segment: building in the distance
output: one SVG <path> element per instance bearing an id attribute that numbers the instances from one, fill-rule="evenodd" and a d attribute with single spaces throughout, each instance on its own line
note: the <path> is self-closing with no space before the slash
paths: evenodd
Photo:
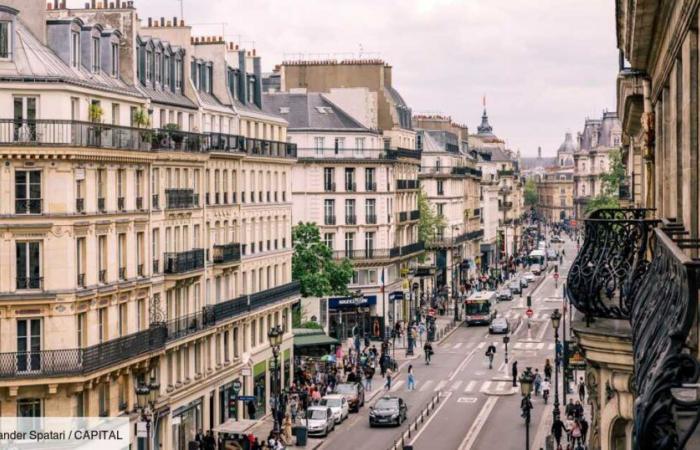
<path id="1" fill-rule="evenodd" d="M 574 214 L 577 219 L 584 219 L 588 201 L 602 193 L 603 183 L 601 176 L 609 170 L 609 155 L 612 150 L 619 150 L 621 146 L 621 125 L 616 112 L 604 111 L 602 119 L 586 119 L 583 130 L 578 136 L 578 147 L 574 154 L 574 199 L 575 205 Z"/>
<path id="2" fill-rule="evenodd" d="M 548 222 L 561 222 L 568 221 L 573 218 L 573 191 L 574 187 L 573 176 L 574 171 L 573 156 L 576 150 L 576 146 L 571 133 L 566 133 L 564 142 L 559 147 L 555 157 L 551 158 L 552 164 L 544 168 L 542 172 L 537 173 L 531 178 L 535 180 L 537 186 L 538 200 L 536 207 L 539 216 Z"/>

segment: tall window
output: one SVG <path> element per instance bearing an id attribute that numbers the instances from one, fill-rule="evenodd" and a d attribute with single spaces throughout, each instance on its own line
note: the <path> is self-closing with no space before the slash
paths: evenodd
<path id="1" fill-rule="evenodd" d="M 42 340 L 41 336 L 42 330 L 42 326 L 41 319 L 21 319 L 17 320 L 17 350 L 18 354 L 17 367 L 19 371 L 28 371 L 39 370 L 41 366 L 41 349 Z"/>
<path id="2" fill-rule="evenodd" d="M 354 248 L 354 239 L 355 233 L 345 233 L 345 249 L 346 255 L 352 255 Z"/>
<path id="3" fill-rule="evenodd" d="M 75 68 L 79 67 L 80 61 L 80 40 L 78 32 L 71 32 L 71 66 Z"/>
<path id="4" fill-rule="evenodd" d="M 334 233 L 324 233 L 323 240 L 324 244 L 328 246 L 332 251 L 334 247 Z"/>
<path id="5" fill-rule="evenodd" d="M 365 190 L 368 191 L 376 191 L 376 180 L 375 169 L 373 168 L 366 168 L 365 171 L 365 185 L 366 183 Z"/>
<path id="6" fill-rule="evenodd" d="M 315 137 L 314 140 L 314 146 L 317 154 L 322 154 L 324 146 L 325 138 L 323 137 Z"/>
<path id="7" fill-rule="evenodd" d="M 364 150 L 365 146 L 365 138 L 355 138 L 355 144 L 356 150 Z"/>
<path id="8" fill-rule="evenodd" d="M 355 178 L 355 169 L 353 168 L 346 168 L 345 171 L 345 187 L 346 191 L 355 191 L 356 189 Z"/>
<path id="9" fill-rule="evenodd" d="M 92 72 L 97 74 L 100 70 L 100 38 L 92 38 Z"/>
<path id="10" fill-rule="evenodd" d="M 325 220 L 326 224 L 334 224 L 331 222 L 335 220 L 335 213 L 334 208 L 335 204 L 335 200 L 331 199 L 325 199 L 324 202 L 324 212 Z"/>
<path id="11" fill-rule="evenodd" d="M 373 251 L 375 247 L 374 240 L 375 242 L 375 233 L 373 232 L 366 232 L 365 235 L 365 247 L 366 257 L 371 259 Z"/>
<path id="12" fill-rule="evenodd" d="M 376 217 L 376 199 L 365 199 L 365 208 L 366 224 L 375 224 L 377 220 Z"/>
<path id="13" fill-rule="evenodd" d="M 171 86 L 171 65 L 170 56 L 168 55 L 164 55 L 163 78 L 163 85 L 168 87 L 169 89 Z"/>
<path id="14" fill-rule="evenodd" d="M 76 317 L 76 336 L 77 344 L 78 348 L 83 348 L 87 346 L 87 313 L 83 312 L 84 313 L 79 313 Z"/>
<path id="15" fill-rule="evenodd" d="M 120 60 L 119 55 L 119 43 L 111 43 L 111 74 L 114 78 L 119 76 L 119 64 Z"/>
<path id="16" fill-rule="evenodd" d="M 41 214 L 42 210 L 41 185 L 41 171 L 35 170 L 28 171 L 24 170 L 18 170 L 15 174 L 15 209 L 16 214 Z"/>
<path id="17" fill-rule="evenodd" d="M 145 56 L 145 78 L 147 83 L 150 83 L 152 79 L 153 53 L 149 51 L 146 51 Z"/>
<path id="18" fill-rule="evenodd" d="M 162 54 L 158 51 L 155 55 L 155 79 L 156 83 L 161 83 L 161 76 L 162 58 Z"/>
<path id="19" fill-rule="evenodd" d="M 20 431 L 38 430 L 42 428 L 43 413 L 42 412 L 42 400 L 37 398 L 26 398 L 17 400 L 17 417 L 27 418 L 31 418 L 32 420 L 21 421 L 22 427 L 26 426 L 28 428 Z"/>
<path id="20" fill-rule="evenodd" d="M 324 168 L 324 190 L 328 192 L 336 191 L 335 190 L 335 185 L 334 181 L 335 177 L 335 173 L 334 168 Z"/>
<path id="21" fill-rule="evenodd" d="M 6 59 L 11 58 L 11 23 L 7 21 L 0 21 L 0 59 Z"/>
<path id="22" fill-rule="evenodd" d="M 77 280 L 77 285 L 80 287 L 85 287 L 86 252 L 86 242 L 85 237 L 81 237 L 76 239 L 76 258 Z"/>
<path id="23" fill-rule="evenodd" d="M 335 149 L 335 153 L 337 153 L 345 148 L 345 138 L 338 137 L 340 138 L 335 138 L 334 149 Z"/>
<path id="24" fill-rule="evenodd" d="M 40 241 L 31 241 L 27 242 L 16 242 L 16 263 L 17 289 L 41 289 L 41 276 L 40 245 Z"/>
<path id="25" fill-rule="evenodd" d="M 437 183 L 437 195 L 444 195 L 444 181 L 442 180 L 438 180 Z"/>
<path id="26" fill-rule="evenodd" d="M 102 308 L 98 309 L 98 339 L 99 343 L 101 343 L 108 339 L 108 331 L 107 327 L 108 321 L 107 307 Z"/>
<path id="27" fill-rule="evenodd" d="M 345 199 L 345 206 L 346 224 L 356 224 L 355 201 L 355 199 Z"/>
<path id="28" fill-rule="evenodd" d="M 182 61 L 180 56 L 179 55 L 176 59 L 175 64 L 175 71 L 174 75 L 175 83 L 175 87 L 176 91 L 180 92 L 182 85 Z"/>
<path id="29" fill-rule="evenodd" d="M 21 142 L 36 141 L 36 123 L 34 122 L 37 117 L 37 101 L 36 97 L 19 97 L 14 97 L 13 103 L 14 131 L 14 139 Z"/>

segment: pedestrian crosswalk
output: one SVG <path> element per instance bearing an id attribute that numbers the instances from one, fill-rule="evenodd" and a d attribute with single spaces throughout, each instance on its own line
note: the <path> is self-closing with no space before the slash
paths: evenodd
<path id="1" fill-rule="evenodd" d="M 510 321 L 516 321 L 519 319 L 527 320 L 526 312 L 524 308 L 520 310 L 514 310 L 512 309 L 506 312 L 498 313 L 498 315 L 505 318 Z M 530 318 L 532 321 L 545 320 L 550 320 L 551 315 L 551 311 L 547 311 L 545 312 L 534 312 L 532 317 Z"/>
<path id="2" fill-rule="evenodd" d="M 555 343 L 535 342 L 511 342 L 509 345 L 509 350 L 542 350 L 553 351 L 555 347 Z M 487 346 L 492 344 L 496 346 L 497 350 L 505 350 L 505 344 L 498 341 L 498 337 L 494 337 L 493 342 L 487 341 L 483 341 L 476 344 L 476 348 L 485 350 Z M 444 345 L 442 349 L 449 350 L 457 350 L 464 346 L 464 351 L 470 350 L 475 347 L 473 343 L 466 343 L 460 342 L 454 344 Z"/>
<path id="3" fill-rule="evenodd" d="M 444 391 L 458 392 L 466 394 L 491 393 L 505 392 L 512 388 L 511 381 L 473 380 L 435 380 L 431 379 L 423 380 L 418 379 L 416 382 L 416 390 L 422 392 L 433 391 L 431 392 Z M 391 392 L 396 392 L 402 389 L 406 390 L 407 386 L 403 379 L 392 382 Z"/>

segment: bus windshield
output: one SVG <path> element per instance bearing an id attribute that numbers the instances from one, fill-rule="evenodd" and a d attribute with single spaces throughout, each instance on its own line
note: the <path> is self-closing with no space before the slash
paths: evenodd
<path id="1" fill-rule="evenodd" d="M 485 300 L 481 301 L 470 301 L 468 300 L 466 304 L 466 315 L 488 315 L 490 312 L 490 302 Z"/>
<path id="2" fill-rule="evenodd" d="M 532 251 L 529 256 L 529 260 L 530 264 L 537 264 L 541 265 L 541 266 L 545 264 L 545 256 L 544 252 L 540 251 Z"/>

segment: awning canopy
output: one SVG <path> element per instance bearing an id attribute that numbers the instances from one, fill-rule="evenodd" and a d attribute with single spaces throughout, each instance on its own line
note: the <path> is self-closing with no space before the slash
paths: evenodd
<path id="1" fill-rule="evenodd" d="M 232 419 L 228 419 L 228 420 L 217 426 L 213 430 L 218 433 L 241 434 L 245 434 L 260 421 L 256 420 L 244 419 L 238 420 Z"/>
<path id="2" fill-rule="evenodd" d="M 336 339 L 331 337 L 324 334 L 320 334 L 295 335 L 294 338 L 294 346 L 297 347 L 319 346 L 324 345 L 338 345 L 340 342 Z"/>

